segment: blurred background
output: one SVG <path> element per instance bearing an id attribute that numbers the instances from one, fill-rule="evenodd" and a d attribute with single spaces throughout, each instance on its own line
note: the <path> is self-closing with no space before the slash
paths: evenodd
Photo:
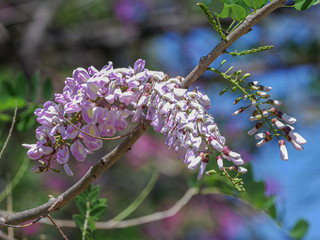
<path id="1" fill-rule="evenodd" d="M 275 45 L 272 51 L 242 57 L 220 56 L 211 66 L 218 67 L 223 59 L 227 60 L 226 69 L 233 65 L 238 69 L 252 73 L 251 79 L 272 87 L 272 98 L 284 101 L 280 110 L 297 118 L 296 130 L 308 140 L 303 152 L 298 152 L 288 145 L 289 162 L 282 162 L 276 141 L 259 148 L 255 147 L 255 140 L 245 133 L 254 126 L 248 119 L 250 112 L 235 117 L 231 114 L 242 105 L 231 105 L 238 94 L 217 95 L 225 86 L 224 81 L 212 73 L 206 73 L 192 87 L 198 86 L 208 94 L 212 101 L 211 113 L 219 124 L 222 134 L 227 137 L 229 146 L 243 154 L 250 172 L 243 178 L 248 193 L 240 194 L 234 191 L 224 179 L 213 177 L 206 177 L 197 184 L 195 178 L 197 172 L 190 171 L 163 142 L 163 138 L 152 131 L 142 137 L 127 155 L 108 170 L 94 183 L 101 186 L 101 197 L 108 199 L 108 211 L 102 220 L 111 219 L 133 202 L 148 183 L 154 172 L 158 172 L 158 180 L 147 198 L 129 218 L 137 217 L 170 208 L 182 197 L 189 187 L 196 184 L 219 189 L 224 194 L 210 194 L 194 196 L 175 216 L 159 221 L 123 229 L 96 230 L 96 239 L 215 239 L 223 240 L 246 239 L 292 239 L 288 233 L 298 220 L 304 219 L 310 224 L 304 239 L 308 240 L 319 239 L 320 203 L 319 185 L 320 129 L 319 119 L 320 115 L 320 15 L 319 6 L 315 6 L 304 12 L 299 12 L 289 7 L 279 9 L 256 26 L 247 34 L 230 47 L 229 51 L 240 51 L 265 45 Z M 0 210 L 19 211 L 34 207 L 47 201 L 49 194 L 57 196 L 80 178 L 86 171 L 115 146 L 117 142 L 104 143 L 105 147 L 81 163 L 72 160 L 75 177 L 68 177 L 62 172 L 37 174 L 29 171 L 35 164 L 26 158 L 26 150 L 21 143 L 32 143 L 36 140 L 34 131 L 37 127 L 33 111 L 56 93 L 62 92 L 65 77 L 72 76 L 73 69 L 80 67 L 86 68 L 92 65 L 99 69 L 112 60 L 115 67 L 129 67 L 139 58 L 146 59 L 146 68 L 165 72 L 170 76 L 186 76 L 198 62 L 201 56 L 205 55 L 219 42 L 219 38 L 207 21 L 205 16 L 193 0 L 119 0 L 115 1 L 97 0 L 53 0 L 49 1 L 31 0 L 1 0 L 0 6 L 0 143 L 2 147 L 8 134 L 12 119 L 16 99 L 19 107 L 17 121 L 10 141 L 0 161 Z M 15 230 L 15 239 L 60 239 L 58 231 L 53 227 L 39 223 L 22 230 Z M 52 215 L 57 219 L 72 219 L 72 215 L 78 211 L 72 203 Z M 274 199 L 275 207 L 273 214 L 276 220 L 259 210 L 263 202 Z M 75 228 L 61 228 L 70 239 L 81 239 L 81 232 Z M 20 178 L 10 194 L 3 194 L 5 188 L 16 176 Z"/>

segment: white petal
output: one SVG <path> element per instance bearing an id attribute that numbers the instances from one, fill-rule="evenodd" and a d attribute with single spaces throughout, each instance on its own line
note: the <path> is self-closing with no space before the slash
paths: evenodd
<path id="1" fill-rule="evenodd" d="M 236 160 L 241 158 L 241 155 L 238 153 L 231 151 L 230 152 L 228 155 L 232 158 Z"/>
<path id="2" fill-rule="evenodd" d="M 258 129 L 255 127 L 253 128 L 252 129 L 248 131 L 248 135 L 250 136 L 256 133 Z"/>
<path id="3" fill-rule="evenodd" d="M 280 145 L 280 155 L 282 160 L 287 161 L 288 159 L 288 154 L 287 149 L 285 145 Z"/>
<path id="4" fill-rule="evenodd" d="M 261 146 L 265 144 L 266 143 L 265 139 L 263 139 L 257 143 L 256 146 L 260 147 Z"/>
<path id="5" fill-rule="evenodd" d="M 236 165 L 240 165 L 244 164 L 244 162 L 242 158 L 236 159 L 231 158 L 231 161 Z"/>
<path id="6" fill-rule="evenodd" d="M 259 133 L 255 135 L 255 139 L 261 139 L 266 137 L 266 134 L 264 133 Z"/>
<path id="7" fill-rule="evenodd" d="M 289 124 L 294 124 L 297 120 L 294 118 L 283 113 L 283 115 L 281 117 L 283 120 Z"/>
<path id="8" fill-rule="evenodd" d="M 302 146 L 297 143 L 292 139 L 290 142 L 295 149 L 295 150 L 300 151 L 304 149 Z"/>
<path id="9" fill-rule="evenodd" d="M 248 170 L 246 168 L 242 167 L 238 167 L 238 172 L 244 174 L 248 172 Z"/>
<path id="10" fill-rule="evenodd" d="M 290 137 L 297 143 L 301 145 L 305 144 L 307 141 L 299 134 L 293 131 L 290 131 L 289 134 Z"/>
<path id="11" fill-rule="evenodd" d="M 199 155 L 198 157 L 197 157 L 193 159 L 192 160 L 188 166 L 189 169 L 194 169 L 198 166 L 202 159 Z"/>

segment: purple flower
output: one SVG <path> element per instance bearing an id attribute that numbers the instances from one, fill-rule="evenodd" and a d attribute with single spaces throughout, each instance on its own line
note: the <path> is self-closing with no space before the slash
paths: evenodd
<path id="1" fill-rule="evenodd" d="M 79 161 L 84 161 L 87 156 L 88 151 L 83 145 L 78 138 L 72 145 L 71 143 L 70 149 L 73 156 Z"/>
<path id="2" fill-rule="evenodd" d="M 56 158 L 58 163 L 63 165 L 64 164 L 68 162 L 69 158 L 69 148 L 64 146 L 64 147 L 61 148 L 57 150 L 57 158 Z"/>

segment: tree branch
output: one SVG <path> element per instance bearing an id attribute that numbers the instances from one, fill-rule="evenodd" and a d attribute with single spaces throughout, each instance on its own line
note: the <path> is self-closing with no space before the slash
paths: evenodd
<path id="1" fill-rule="evenodd" d="M 146 132 L 150 125 L 149 120 L 140 124 L 133 133 L 129 136 L 119 145 L 115 148 L 108 154 L 98 161 L 96 165 L 90 168 L 84 176 L 76 183 L 68 189 L 57 198 L 50 198 L 48 202 L 44 204 L 37 207 L 0 218 L 0 229 L 6 226 L 1 226 L 1 222 L 5 224 L 17 224 L 35 219 L 40 217 L 44 217 L 51 212 L 57 211 L 71 201 L 78 195 L 83 191 L 87 189 L 92 182 L 98 177 L 107 169 L 113 165 L 118 159 L 131 149 L 132 145 Z M 48 212 L 48 210 L 59 198 L 60 200 L 52 210 Z"/>
<path id="2" fill-rule="evenodd" d="M 1 223 L 8 224 L 17 224 L 39 218 L 40 217 L 44 217 L 51 212 L 56 211 L 71 201 L 84 190 L 98 177 L 107 169 L 111 166 L 122 156 L 131 149 L 132 145 L 146 132 L 150 125 L 150 121 L 145 121 L 136 128 L 136 130 L 119 145 L 108 154 L 98 161 L 96 165 L 90 168 L 84 176 L 76 183 L 59 196 L 58 198 L 52 198 L 46 203 L 37 207 L 0 218 L 0 228 L 6 227 L 3 224 L 1 227 Z M 283 6 L 286 0 L 274 0 L 263 7 L 254 14 L 250 16 L 233 32 L 227 37 L 227 41 L 222 41 L 205 57 L 201 58 L 200 63 L 192 71 L 183 82 L 182 86 L 186 88 L 196 81 L 206 70 L 209 65 L 220 55 L 234 42 L 240 37 L 248 32 L 253 25 L 277 8 Z M 52 205 L 57 202 L 57 199 L 61 200 L 49 211 Z"/>
<path id="3" fill-rule="evenodd" d="M 207 56 L 201 58 L 198 65 L 190 72 L 188 76 L 184 79 L 183 86 L 187 88 L 191 86 L 207 69 L 214 60 L 222 54 L 223 54 L 226 49 L 238 39 L 242 36 L 249 32 L 252 26 L 253 26 L 258 22 L 264 17 L 269 14 L 276 9 L 284 5 L 287 0 L 274 0 L 269 3 L 260 9 L 253 15 L 249 15 L 243 23 L 231 33 L 227 37 L 227 41 L 222 40 Z"/>

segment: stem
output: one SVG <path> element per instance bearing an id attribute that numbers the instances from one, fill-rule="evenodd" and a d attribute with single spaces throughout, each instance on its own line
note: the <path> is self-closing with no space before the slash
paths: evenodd
<path id="1" fill-rule="evenodd" d="M 154 186 L 157 181 L 159 174 L 156 172 L 154 172 L 152 176 L 147 185 L 136 199 L 124 210 L 115 217 L 112 220 L 118 222 L 121 221 L 127 217 L 139 207 L 144 200 L 150 193 Z"/>
<path id="2" fill-rule="evenodd" d="M 240 20 L 242 21 L 239 21 L 236 25 L 231 31 L 232 32 L 245 20 Z"/>
<path id="3" fill-rule="evenodd" d="M 234 19 L 233 21 L 230 25 L 227 30 L 228 33 L 232 27 L 235 23 L 236 21 Z"/>
<path id="4" fill-rule="evenodd" d="M 213 68 L 207 68 L 210 70 L 217 73 L 234 85 L 245 95 L 247 95 L 249 99 L 251 102 L 256 101 L 256 100 L 252 98 L 252 94 L 250 94 L 238 83 L 230 76 Z M 265 122 L 267 122 L 271 130 L 274 134 L 275 137 L 279 140 L 280 140 L 276 131 L 273 127 L 268 118 L 264 116 L 262 111 L 258 105 L 259 104 L 255 105 L 255 106 L 261 115 L 265 120 Z"/>
<path id="5" fill-rule="evenodd" d="M 83 225 L 83 229 L 81 229 L 82 231 L 82 240 L 86 240 L 85 237 L 86 237 L 86 233 L 88 226 L 88 222 L 90 214 L 90 204 L 89 199 L 87 199 L 86 210 L 85 220 Z"/>
<path id="6" fill-rule="evenodd" d="M 68 240 L 67 236 L 64 234 L 60 228 L 55 222 L 52 217 L 48 214 L 48 216 L 47 216 L 59 232 L 65 240 Z"/>
<path id="7" fill-rule="evenodd" d="M 0 202 L 4 200 L 9 193 L 12 192 L 12 191 L 15 187 L 20 181 L 24 174 L 28 166 L 29 160 L 28 158 L 24 158 L 24 160 L 17 173 L 12 180 L 0 194 Z"/>
<path id="8" fill-rule="evenodd" d="M 16 105 L 15 107 L 14 114 L 11 126 L 9 130 L 9 132 L 6 139 L 4 144 L 1 150 L 0 155 L 0 160 L 1 158 L 3 153 L 11 137 L 12 133 L 16 120 L 17 112 L 18 108 L 17 105 L 17 101 L 15 101 L 15 105 Z"/>
<path id="9" fill-rule="evenodd" d="M 247 17 L 242 23 L 242 24 L 226 37 L 227 41 L 220 41 L 212 51 L 206 56 L 202 57 L 198 64 L 188 75 L 182 82 L 182 87 L 188 88 L 190 86 L 205 72 L 212 62 L 220 56 L 230 46 L 238 39 L 242 36 L 249 32 L 252 27 L 262 19 L 276 9 L 283 6 L 287 0 L 273 0 L 258 10 L 255 14 L 247 16 Z"/>

